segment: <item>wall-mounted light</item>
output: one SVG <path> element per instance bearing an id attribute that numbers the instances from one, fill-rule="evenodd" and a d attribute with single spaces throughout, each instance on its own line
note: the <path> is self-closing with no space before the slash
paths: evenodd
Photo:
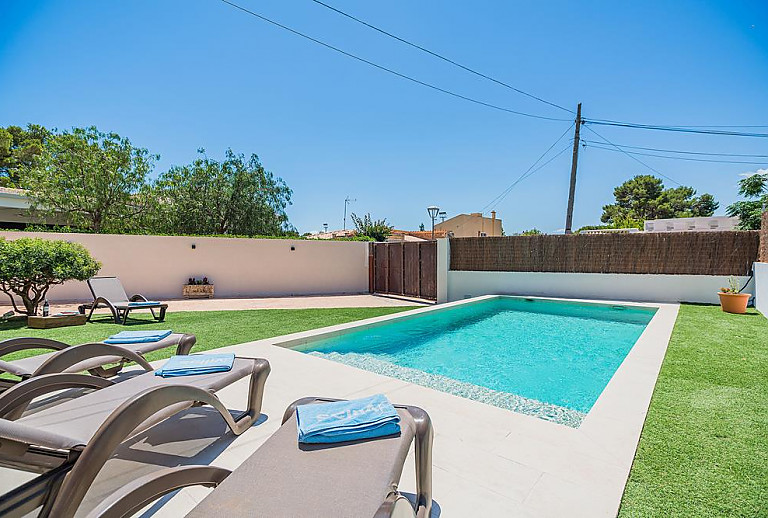
<path id="1" fill-rule="evenodd" d="M 295 251 L 295 246 L 291 246 L 290 249 L 291 251 Z"/>
<path id="2" fill-rule="evenodd" d="M 193 243 L 192 242 L 191 247 L 193 250 L 196 249 L 196 245 L 197 244 Z"/>

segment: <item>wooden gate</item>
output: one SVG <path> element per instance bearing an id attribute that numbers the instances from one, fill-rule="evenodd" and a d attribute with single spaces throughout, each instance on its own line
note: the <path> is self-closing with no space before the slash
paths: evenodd
<path id="1" fill-rule="evenodd" d="M 372 243 L 371 248 L 372 259 L 370 263 L 373 269 L 371 277 L 371 291 L 376 293 L 402 295 L 433 300 L 437 299 L 437 246 L 436 241 L 424 241 L 422 242 L 387 243 Z"/>

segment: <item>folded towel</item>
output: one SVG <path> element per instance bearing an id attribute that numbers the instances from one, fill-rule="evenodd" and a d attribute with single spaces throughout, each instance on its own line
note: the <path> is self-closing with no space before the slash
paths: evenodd
<path id="1" fill-rule="evenodd" d="M 129 301 L 128 306 L 141 306 L 158 305 L 162 303 L 158 301 L 136 301 L 134 302 L 130 302 Z"/>
<path id="2" fill-rule="evenodd" d="M 369 397 L 355 400 L 303 405 L 298 406 L 296 410 L 298 429 L 298 439 L 300 443 L 332 443 L 374 438 L 398 434 L 400 430 L 400 418 L 395 409 L 384 395 L 379 394 Z"/>
<path id="3" fill-rule="evenodd" d="M 226 372 L 231 370 L 234 362 L 235 357 L 234 353 L 224 353 L 222 354 L 209 354 L 177 355 L 173 356 L 159 369 L 155 371 L 155 376 L 170 377 L 187 376 L 220 372 Z"/>
<path id="4" fill-rule="evenodd" d="M 104 343 L 111 344 L 124 344 L 147 343 L 160 341 L 172 334 L 172 330 L 146 330 L 142 331 L 123 331 L 109 337 L 108 339 L 104 340 Z"/>

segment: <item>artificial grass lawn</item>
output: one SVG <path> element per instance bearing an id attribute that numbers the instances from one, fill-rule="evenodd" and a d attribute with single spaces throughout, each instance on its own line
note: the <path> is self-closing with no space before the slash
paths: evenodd
<path id="1" fill-rule="evenodd" d="M 752 309 L 748 315 L 725 314 L 716 306 L 682 305 L 655 389 L 634 462 L 621 504 L 620 517 L 768 517 L 768 320 Z"/>
<path id="2" fill-rule="evenodd" d="M 164 322 L 154 322 L 148 313 L 133 312 L 127 326 L 114 324 L 111 318 L 105 315 L 94 316 L 94 321 L 84 325 L 41 330 L 27 328 L 24 321 L 13 321 L 0 324 L 0 340 L 22 336 L 45 337 L 73 344 L 105 340 L 109 335 L 125 330 L 154 329 L 171 329 L 175 332 L 195 334 L 197 341 L 191 352 L 198 352 L 241 343 L 363 319 L 390 314 L 414 308 L 408 307 L 387 307 L 389 308 L 279 309 L 225 311 L 168 312 Z M 149 361 L 170 357 L 174 351 L 172 347 L 146 355 Z M 32 355 L 42 351 L 24 351 L 3 357 L 6 361 Z"/>

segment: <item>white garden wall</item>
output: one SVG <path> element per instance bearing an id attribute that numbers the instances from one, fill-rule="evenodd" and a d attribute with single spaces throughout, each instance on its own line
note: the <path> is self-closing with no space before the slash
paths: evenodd
<path id="1" fill-rule="evenodd" d="M 162 236 L 70 234 L 19 232 L 0 232 L 0 236 L 10 239 L 25 237 L 38 237 L 46 239 L 62 239 L 83 244 L 103 266 L 99 275 L 112 275 L 120 277 L 128 294 L 139 293 L 153 299 L 181 298 L 181 289 L 189 277 L 208 277 L 215 285 L 216 297 L 247 297 L 362 293 L 368 291 L 368 243 L 359 242 Z M 51 289 L 49 299 L 53 301 L 84 301 L 92 299 L 85 282 L 69 282 Z"/>
<path id="2" fill-rule="evenodd" d="M 717 293 L 720 287 L 728 286 L 728 276 L 614 274 L 470 271 L 447 271 L 447 301 L 456 301 L 467 297 L 489 294 L 505 294 L 635 301 L 658 302 L 676 302 L 719 303 Z M 742 286 L 749 277 L 737 277 Z M 746 291 L 753 291 L 754 287 L 748 286 Z M 768 304 L 768 293 L 764 297 Z"/>
<path id="3" fill-rule="evenodd" d="M 755 281 L 754 282 L 755 306 L 762 314 L 768 317 L 768 263 L 756 262 L 754 266 Z"/>

